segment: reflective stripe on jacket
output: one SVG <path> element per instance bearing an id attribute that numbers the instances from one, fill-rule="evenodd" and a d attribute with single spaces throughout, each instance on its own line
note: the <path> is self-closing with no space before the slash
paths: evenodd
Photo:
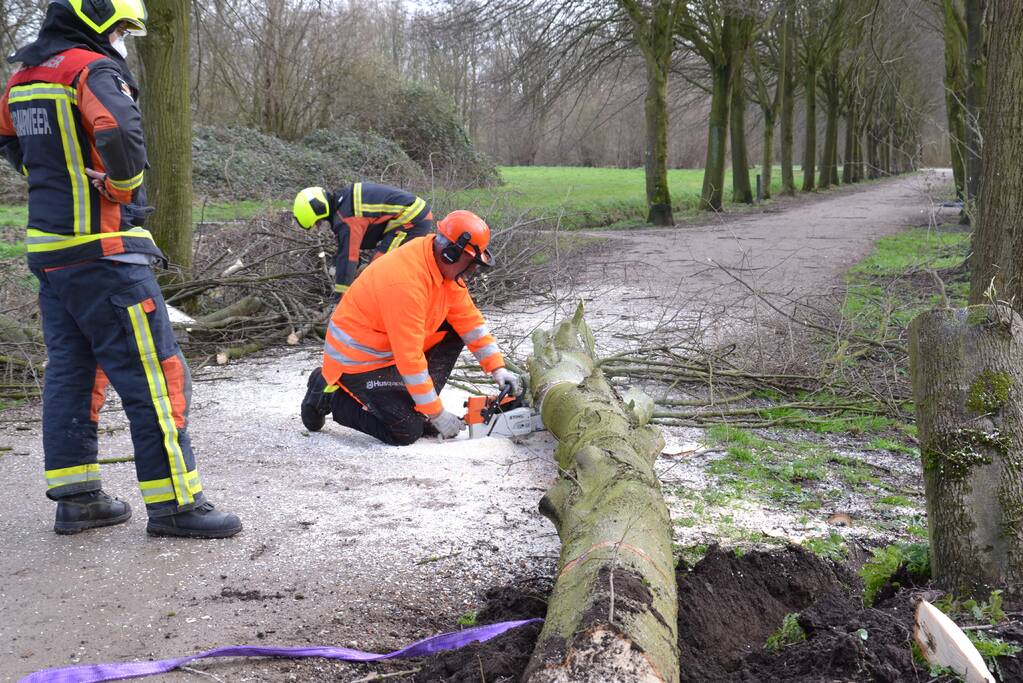
<path id="1" fill-rule="evenodd" d="M 338 247 L 335 277 L 335 291 L 344 293 L 355 279 L 361 249 L 372 249 L 387 240 L 389 250 L 393 250 L 409 239 L 424 236 L 433 232 L 433 217 L 429 204 L 420 197 L 394 187 L 380 184 L 359 182 L 339 192 L 340 198 L 331 226 L 338 238 Z"/>
<path id="2" fill-rule="evenodd" d="M 388 254 L 373 262 L 355 282 L 333 312 L 327 332 L 323 361 L 323 375 L 328 385 L 336 384 L 342 374 L 356 374 L 395 364 L 419 412 L 428 415 L 439 413 L 442 405 L 429 374 L 425 353 L 443 338 L 442 324 L 447 320 L 474 354 L 485 371 L 490 372 L 504 366 L 504 360 L 484 320 L 465 287 L 442 277 L 433 252 L 435 236 L 431 235 Z"/>
<path id="3" fill-rule="evenodd" d="M 134 100 L 135 93 L 122 78 L 115 63 L 103 55 L 76 47 L 56 55 L 39 66 L 23 68 L 13 74 L 0 101 L 0 152 L 17 169 L 29 177 L 29 227 L 26 240 L 29 263 L 31 267 L 54 267 L 124 253 L 141 253 L 163 258 L 150 233 L 141 227 L 145 213 L 135 204 L 144 203 L 143 175 L 146 159 L 140 112 Z M 115 201 L 109 201 L 93 187 L 85 169 L 107 172 L 106 190 Z"/>

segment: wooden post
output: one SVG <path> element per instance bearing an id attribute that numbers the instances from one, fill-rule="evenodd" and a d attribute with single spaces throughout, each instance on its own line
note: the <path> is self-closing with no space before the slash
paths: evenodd
<path id="1" fill-rule="evenodd" d="M 529 683 L 556 681 L 640 681 L 676 683 L 679 679 L 677 640 L 677 594 L 671 545 L 671 521 L 652 465 L 664 446 L 660 431 L 646 423 L 651 413 L 649 401 L 633 395 L 626 405 L 595 366 L 593 337 L 584 320 L 581 304 L 574 318 L 564 321 L 551 333 L 539 329 L 533 336 L 534 354 L 529 361 L 531 393 L 546 426 L 559 441 L 555 455 L 561 474 L 540 502 L 540 510 L 557 528 L 562 544 L 556 581 L 543 629 L 523 680 Z"/>
<path id="2" fill-rule="evenodd" d="M 935 310 L 919 315 L 909 326 L 910 367 L 926 490 L 932 574 L 942 588 L 964 595 L 984 596 L 997 587 L 1016 598 L 1023 594 L 1023 320 L 1007 306 L 979 305 L 957 310 Z"/>

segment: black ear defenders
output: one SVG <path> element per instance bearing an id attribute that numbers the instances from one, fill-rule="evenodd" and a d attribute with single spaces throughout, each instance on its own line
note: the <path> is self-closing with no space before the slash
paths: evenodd
<path id="1" fill-rule="evenodd" d="M 441 257 L 447 263 L 452 264 L 457 262 L 471 241 L 471 235 L 468 231 L 464 231 L 456 241 L 452 242 L 441 251 Z"/>

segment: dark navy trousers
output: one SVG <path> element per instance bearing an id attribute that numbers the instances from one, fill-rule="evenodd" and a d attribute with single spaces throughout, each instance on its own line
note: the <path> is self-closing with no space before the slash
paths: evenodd
<path id="1" fill-rule="evenodd" d="M 424 430 L 431 431 L 425 416 L 415 410 L 415 404 L 404 380 L 395 365 L 363 373 L 343 374 L 340 379 L 341 389 L 333 393 L 331 407 L 334 421 L 372 436 L 390 445 L 409 445 L 423 436 Z M 438 393 L 443 389 L 464 347 L 464 341 L 446 321 L 440 329 L 446 332 L 445 336 L 425 353 L 429 374 Z"/>
<path id="2" fill-rule="evenodd" d="M 98 412 L 104 401 L 107 383 L 114 385 L 129 421 L 140 490 L 150 516 L 163 516 L 190 509 L 203 502 L 203 494 L 187 432 L 187 420 L 191 391 L 189 369 L 173 334 L 166 307 L 155 276 L 149 266 L 106 260 L 96 260 L 61 268 L 32 270 L 40 282 L 39 301 L 48 356 L 43 395 L 43 441 L 48 498 L 55 499 L 101 488 L 97 441 Z"/>

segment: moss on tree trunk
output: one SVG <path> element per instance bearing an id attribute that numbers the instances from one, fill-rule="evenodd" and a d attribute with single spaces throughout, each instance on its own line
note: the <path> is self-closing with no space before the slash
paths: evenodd
<path id="1" fill-rule="evenodd" d="M 156 242 L 171 262 L 189 275 L 192 261 L 192 125 L 191 121 L 189 65 L 190 5 L 176 0 L 148 0 L 148 35 L 138 40 L 139 52 L 144 68 L 141 101 L 149 158 L 152 168 L 145 174 L 149 202 L 157 208 L 146 223 Z"/>
<path id="2" fill-rule="evenodd" d="M 633 398 L 627 406 L 595 367 L 593 339 L 580 306 L 574 318 L 561 323 L 552 333 L 540 330 L 534 334 L 534 353 L 529 362 L 532 395 L 545 424 L 559 442 L 555 455 L 561 473 L 541 501 L 540 511 L 554 523 L 562 543 L 555 588 L 550 599 L 546 621 L 524 679 L 528 681 L 678 681 L 677 622 L 677 596 L 671 547 L 671 521 L 652 466 L 664 443 L 658 430 L 644 423 L 650 414 L 648 402 Z"/>
<path id="3" fill-rule="evenodd" d="M 933 576 L 941 587 L 958 593 L 983 595 L 997 587 L 1018 598 L 1023 590 L 1023 320 L 1006 306 L 981 305 L 959 310 L 935 310 L 918 316 L 910 325 L 910 360 L 927 502 Z"/>
<path id="4" fill-rule="evenodd" d="M 803 167 L 803 178 L 802 191 L 807 192 L 815 189 L 816 160 L 816 87 L 817 73 L 813 67 L 808 66 L 805 78 L 805 91 L 806 113 L 805 136 Z"/>

